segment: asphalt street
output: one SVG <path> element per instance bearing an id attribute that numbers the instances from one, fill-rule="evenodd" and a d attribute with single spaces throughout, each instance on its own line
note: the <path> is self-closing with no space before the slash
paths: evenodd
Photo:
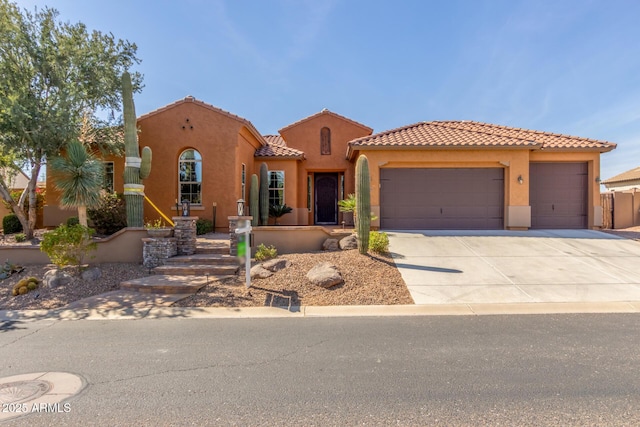
<path id="1" fill-rule="evenodd" d="M 70 321 L 2 322 L 0 329 L 0 377 L 44 371 L 60 371 L 81 375 L 87 386 L 68 401 L 68 411 L 31 414 L 5 422 L 9 426 L 72 425 L 154 425 L 546 425 L 640 425 L 640 314 L 576 314 L 562 315 L 246 319 L 198 319 L 176 318 L 102 321 Z"/>

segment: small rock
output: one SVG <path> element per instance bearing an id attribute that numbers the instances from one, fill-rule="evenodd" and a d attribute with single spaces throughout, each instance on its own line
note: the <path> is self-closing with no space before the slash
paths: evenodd
<path id="1" fill-rule="evenodd" d="M 43 284 L 45 287 L 54 288 L 65 285 L 69 284 L 74 279 L 69 274 L 60 270 L 56 269 L 52 269 L 47 271 L 44 275 L 43 280 Z"/>
<path id="2" fill-rule="evenodd" d="M 307 279 L 313 284 L 325 288 L 329 288 L 333 286 L 338 285 L 344 282 L 340 272 L 336 266 L 328 262 L 322 262 L 313 267 L 306 275 Z"/>
<path id="3" fill-rule="evenodd" d="M 101 277 L 101 271 L 98 267 L 94 267 L 83 271 L 83 272 L 81 276 L 83 280 L 88 281 L 94 281 Z"/>
<path id="4" fill-rule="evenodd" d="M 339 250 L 339 244 L 337 239 L 332 238 L 328 238 L 323 242 L 322 249 L 326 251 L 335 251 Z"/>
<path id="5" fill-rule="evenodd" d="M 250 275 L 251 279 L 262 279 L 267 278 L 273 275 L 274 274 L 270 271 L 264 268 L 262 264 L 258 264 L 254 266 L 253 266 L 250 271 Z"/>
<path id="6" fill-rule="evenodd" d="M 289 267 L 291 266 L 291 261 L 287 260 L 283 258 L 277 258 L 275 259 L 269 260 L 263 263 L 262 262 L 263 269 L 264 268 L 272 272 L 276 272 Z"/>
<path id="7" fill-rule="evenodd" d="M 357 241 L 357 237 L 355 235 L 351 235 L 340 239 L 339 244 L 340 249 L 345 250 L 357 249 L 358 245 Z"/>

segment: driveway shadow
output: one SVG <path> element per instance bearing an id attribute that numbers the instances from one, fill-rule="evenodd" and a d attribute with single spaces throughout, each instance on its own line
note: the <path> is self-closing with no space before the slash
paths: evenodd
<path id="1" fill-rule="evenodd" d="M 439 267 L 423 266 L 412 264 L 396 263 L 396 268 L 404 268 L 416 270 L 425 271 L 444 273 L 463 273 L 463 270 L 444 268 Z"/>

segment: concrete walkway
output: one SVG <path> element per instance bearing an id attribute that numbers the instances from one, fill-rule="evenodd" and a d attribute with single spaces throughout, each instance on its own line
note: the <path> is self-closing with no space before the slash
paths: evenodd
<path id="1" fill-rule="evenodd" d="M 568 303 L 640 302 L 640 246 L 638 242 L 591 230 L 533 230 L 529 231 L 439 231 L 389 232 L 390 248 L 395 262 L 416 304 L 469 304 Z"/>

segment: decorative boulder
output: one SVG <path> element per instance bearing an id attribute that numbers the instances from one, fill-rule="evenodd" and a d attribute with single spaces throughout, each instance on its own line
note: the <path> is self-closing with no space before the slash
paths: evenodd
<path id="1" fill-rule="evenodd" d="M 340 249 L 345 250 L 357 249 L 357 239 L 356 235 L 351 235 L 340 239 L 339 244 Z"/>
<path id="2" fill-rule="evenodd" d="M 326 251 L 335 251 L 339 250 L 339 243 L 337 239 L 332 238 L 328 238 L 323 242 L 322 249 Z"/>
<path id="3" fill-rule="evenodd" d="M 313 267 L 306 275 L 307 279 L 313 284 L 325 288 L 329 288 L 340 284 L 344 282 L 340 272 L 336 266 L 328 262 L 322 262 Z"/>
<path id="4" fill-rule="evenodd" d="M 61 286 L 66 285 L 72 282 L 73 278 L 67 273 L 57 269 L 49 270 L 44 274 L 43 280 L 43 284 L 45 287 L 54 288 Z"/>
<path id="5" fill-rule="evenodd" d="M 270 271 L 264 268 L 262 264 L 258 264 L 254 266 L 253 266 L 250 271 L 250 275 L 251 279 L 262 279 L 267 278 L 273 275 L 273 272 Z"/>
<path id="6" fill-rule="evenodd" d="M 262 267 L 272 272 L 276 272 L 289 267 L 291 266 L 291 261 L 281 258 L 274 258 L 276 259 L 269 260 L 263 263 L 262 262 Z"/>
<path id="7" fill-rule="evenodd" d="M 81 276 L 83 280 L 88 281 L 94 281 L 101 277 L 101 271 L 98 267 L 94 267 L 83 271 Z"/>

